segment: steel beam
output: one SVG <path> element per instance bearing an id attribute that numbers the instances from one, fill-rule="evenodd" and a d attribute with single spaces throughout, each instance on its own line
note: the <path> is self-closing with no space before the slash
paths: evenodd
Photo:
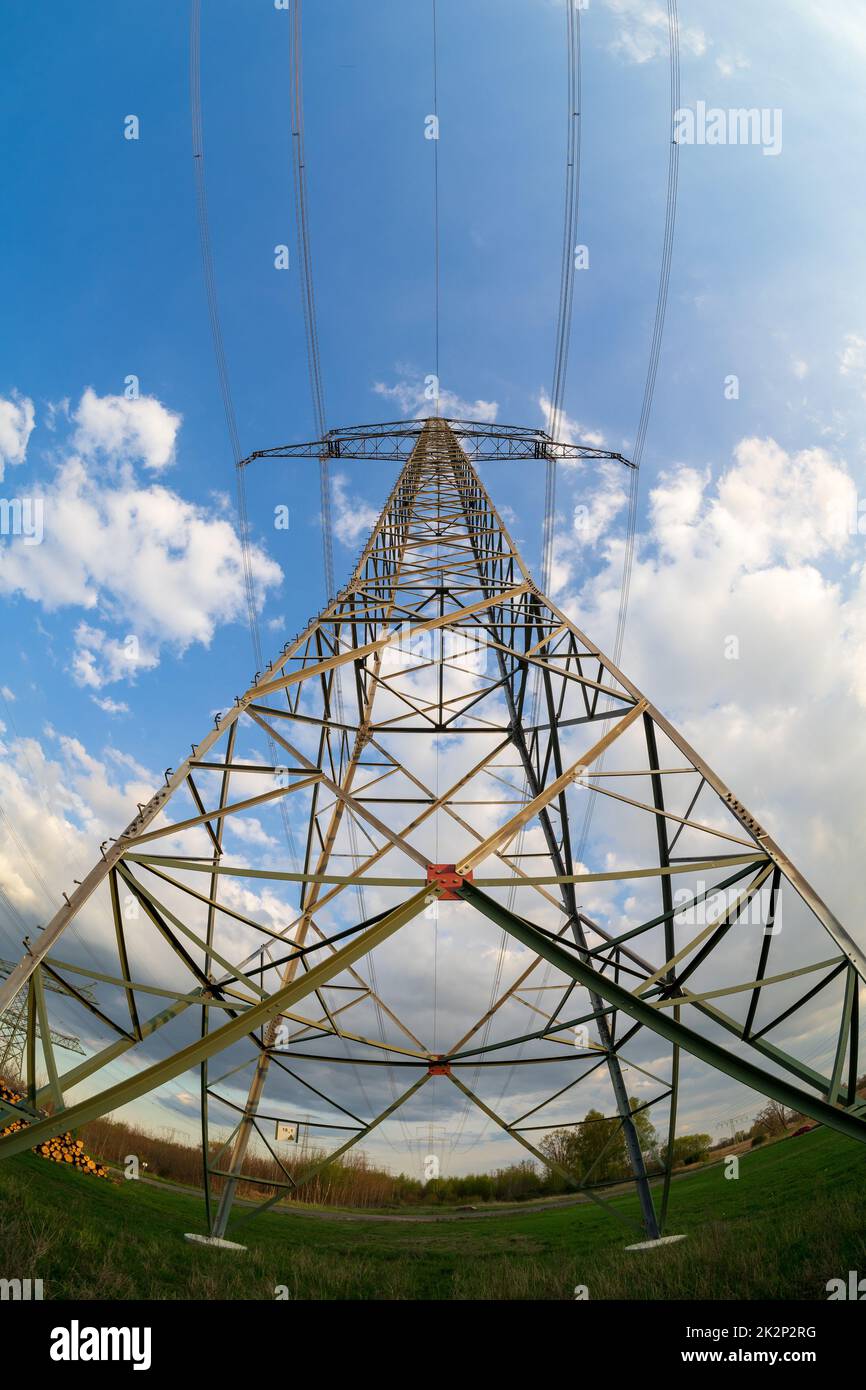
<path id="1" fill-rule="evenodd" d="M 655 1009 L 583 962 L 537 930 L 534 925 L 518 916 L 471 884 L 466 883 L 456 891 L 461 897 L 515 938 L 589 990 L 597 993 L 611 1005 L 694 1056 L 737 1081 L 862 1143 L 866 1143 L 866 1121 L 775 1076 Z"/>

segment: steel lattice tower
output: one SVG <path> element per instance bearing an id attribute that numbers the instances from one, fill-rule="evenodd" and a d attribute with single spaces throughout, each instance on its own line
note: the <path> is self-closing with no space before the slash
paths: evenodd
<path id="1" fill-rule="evenodd" d="M 28 1024 L 27 1014 L 29 1002 L 27 992 L 22 991 L 0 1017 L 0 1080 L 17 1081 L 23 1076 L 25 1069 L 25 1054 L 28 1043 L 41 1039 L 41 1030 L 37 1019 Z M 83 1055 L 87 1055 L 79 1038 L 51 1028 L 50 1035 L 52 1046 Z M 5 977 L 14 967 L 13 963 L 0 959 L 0 978 Z M 49 983 L 47 988 L 63 993 L 62 987 Z"/>
<path id="2" fill-rule="evenodd" d="M 0 994 L 2 1008 L 26 988 L 41 1030 L 48 1085 L 38 1087 L 32 1049 L 27 1104 L 6 1106 L 30 1126 L 0 1142 L 0 1158 L 101 1115 L 199 1067 L 208 1230 L 223 1235 L 239 1180 L 276 1190 L 266 1208 L 323 1166 L 293 1177 L 267 1138 L 266 1126 L 317 1101 L 320 1131 L 349 1131 L 339 1155 L 406 1108 L 424 1085 L 449 1086 L 539 1159 L 532 1132 L 560 1126 L 543 1112 L 558 1097 L 605 1077 L 638 1192 L 645 1231 L 654 1238 L 664 1228 L 670 1168 L 655 1207 L 622 1070 L 628 1064 L 668 1114 L 668 1152 L 675 1132 L 681 1052 L 864 1143 L 866 1124 L 856 1090 L 863 953 L 771 837 L 657 709 L 535 585 L 470 460 L 620 457 L 554 442 L 538 432 L 435 419 L 335 432 L 313 445 L 263 451 L 252 458 L 316 455 L 401 460 L 403 467 L 349 582 L 214 726 L 101 858 L 13 971 Z M 453 962 L 447 1012 L 466 1016 L 446 1045 L 389 1001 L 393 981 L 420 971 L 437 929 Z M 108 1035 L 102 1049 L 60 1077 L 49 1040 L 45 982 L 58 986 Z M 305 836 L 302 864 L 288 866 L 284 850 L 257 868 L 238 860 L 225 836 L 249 842 L 258 816 L 281 801 Z M 523 1067 L 558 1079 L 552 1094 L 510 1121 L 464 1077 Z M 393 1098 L 373 1116 L 327 1090 L 338 1067 L 389 1078 Z M 101 974 L 62 957 L 61 936 L 76 915 L 103 946 L 109 929 L 115 956 Z M 465 1004 L 463 984 L 495 947 L 502 931 L 508 974 L 486 1007 Z M 829 1040 L 830 1064 L 823 1070 L 802 1055 L 803 1021 L 820 1009 Z M 266 1145 L 286 1180 L 256 1179 L 244 1171 L 252 1143 Z M 586 863 L 577 861 L 574 832 L 590 797 L 599 803 Z M 209 1130 L 229 1113 L 236 1127 L 218 1147 Z M 590 891 L 605 908 L 590 918 L 578 899 Z M 649 1040 L 661 1045 L 664 1066 L 640 1053 Z M 99 1074 L 122 1059 L 123 1068 L 99 1088 Z M 284 895 L 296 884 L 299 904 L 289 909 Z"/>

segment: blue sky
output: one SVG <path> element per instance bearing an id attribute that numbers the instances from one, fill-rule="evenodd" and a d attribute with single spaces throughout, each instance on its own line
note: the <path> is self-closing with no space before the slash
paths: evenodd
<path id="1" fill-rule="evenodd" d="M 191 150 L 186 7 L 160 0 L 135 7 L 85 0 L 73 6 L 6 7 L 0 26 L 7 67 L 0 100 L 6 214 L 0 226 L 2 497 L 45 497 L 45 537 L 39 548 L 2 536 L 4 808 L 55 898 L 132 809 L 130 795 L 175 761 L 253 674 L 234 529 L 234 472 L 215 373 L 199 253 Z M 852 861 L 863 743 L 853 730 L 866 700 L 862 536 L 834 531 L 828 497 L 850 515 L 863 491 L 866 390 L 862 73 L 866 28 L 855 0 L 837 0 L 831 17 L 813 0 L 717 6 L 682 0 L 682 105 L 782 109 L 783 145 L 777 158 L 754 146 L 683 147 L 669 311 L 641 480 L 640 547 L 624 666 L 795 853 L 844 921 L 861 911 Z M 430 4 L 404 0 L 307 2 L 304 24 L 307 178 L 328 425 L 414 415 L 418 385 L 432 368 L 432 153 L 422 131 L 433 101 Z M 550 389 L 561 241 L 565 120 L 564 5 L 553 0 L 439 0 L 442 387 L 473 411 L 481 401 L 505 423 L 545 425 L 540 396 Z M 243 451 L 313 437 L 291 199 L 288 21 L 268 0 L 205 0 L 201 40 L 205 151 L 217 289 Z M 661 6 L 593 0 L 582 16 L 583 104 L 579 240 L 590 248 L 590 268 L 577 274 L 564 429 L 629 453 L 640 410 L 659 274 L 669 133 L 666 33 Z M 316 465 L 269 462 L 249 474 L 265 649 L 277 651 L 324 599 Z M 624 516 L 613 475 L 563 469 L 559 488 L 558 601 L 605 648 L 613 635 Z M 393 466 L 349 464 L 335 494 L 337 577 L 348 573 L 368 518 L 393 485 Z M 528 467 L 500 465 L 484 471 L 533 567 L 539 558 L 541 478 Z M 45 920 L 41 890 L 8 833 L 0 843 L 0 880 L 24 922 Z M 696 1083 L 690 1099 L 696 1123 L 740 1102 L 719 1085 L 709 1099 Z M 589 545 L 574 530 L 574 507 L 588 502 L 605 521 Z M 121 398 L 129 374 L 139 377 L 143 409 L 128 413 Z M 17 956 L 18 922 L 2 921 L 2 954 Z M 292 247 L 291 269 L 274 270 L 274 245 Z M 722 659 L 724 637 L 742 639 L 737 664 Z M 134 666 L 121 655 L 130 634 L 145 657 Z M 288 533 L 272 526 L 279 503 L 292 511 Z M 42 812 L 55 793 L 62 815 L 48 827 Z M 123 139 L 127 115 L 140 117 L 140 139 Z M 727 375 L 739 377 L 739 399 L 725 399 Z"/>

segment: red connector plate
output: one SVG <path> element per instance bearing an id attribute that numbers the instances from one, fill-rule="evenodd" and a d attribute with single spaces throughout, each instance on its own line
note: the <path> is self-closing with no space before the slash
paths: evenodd
<path id="1" fill-rule="evenodd" d="M 440 896 L 441 900 L 458 900 L 457 890 L 465 882 L 471 882 L 473 877 L 471 871 L 464 875 L 457 874 L 455 864 L 429 864 L 427 868 L 427 881 L 432 884 L 436 884 L 444 890 Z"/>

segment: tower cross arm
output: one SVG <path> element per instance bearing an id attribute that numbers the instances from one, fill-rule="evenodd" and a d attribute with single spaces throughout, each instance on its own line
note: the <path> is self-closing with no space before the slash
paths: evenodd
<path id="1" fill-rule="evenodd" d="M 425 429 L 434 428 L 439 416 L 334 429 L 318 440 L 280 445 L 254 452 L 240 462 L 242 467 L 261 459 L 285 458 L 369 459 L 402 462 L 408 459 Z M 514 460 L 563 461 L 576 460 L 615 461 L 632 470 L 636 465 L 620 453 L 569 441 L 556 441 L 542 430 L 477 421 L 443 420 L 459 438 L 463 449 L 473 463 Z"/>

